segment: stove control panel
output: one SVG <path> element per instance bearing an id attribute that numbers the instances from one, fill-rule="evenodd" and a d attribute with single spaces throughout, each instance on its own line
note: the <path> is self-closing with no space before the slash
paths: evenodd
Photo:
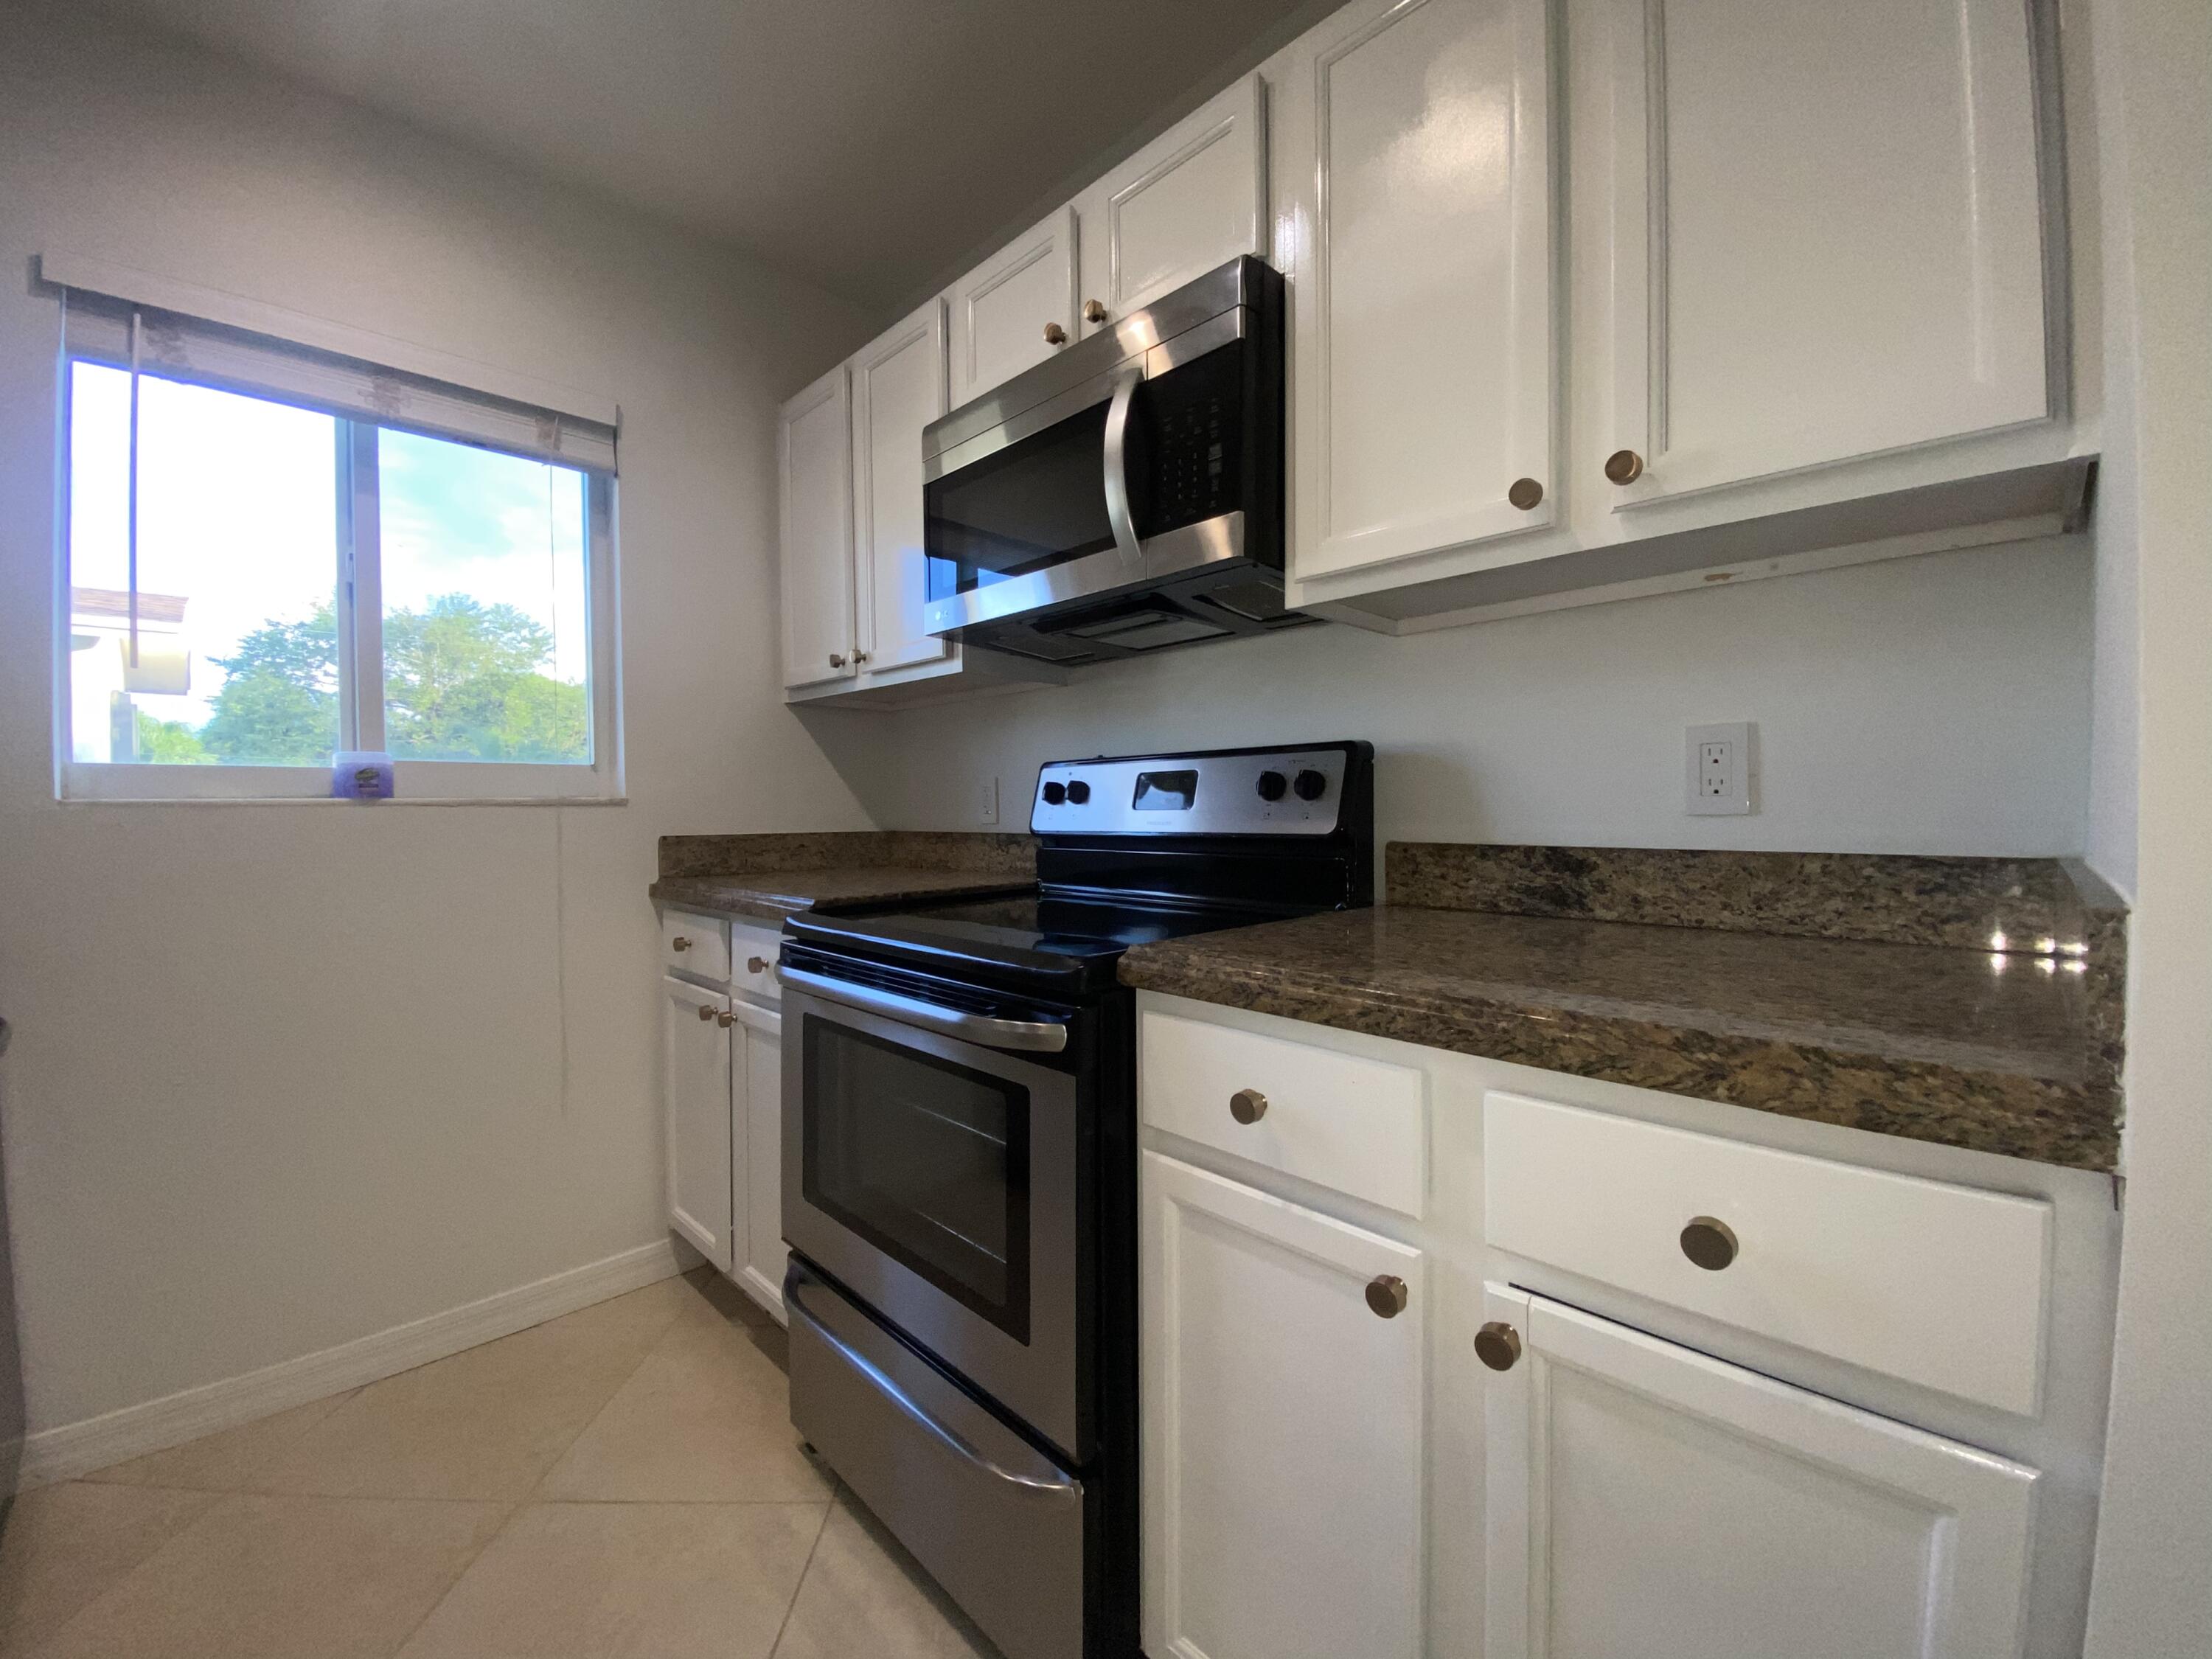
<path id="1" fill-rule="evenodd" d="M 1188 755 L 1053 762 L 1041 769 L 1030 821 L 1030 829 L 1041 835 L 1316 836 L 1330 834 L 1339 824 L 1357 745 L 1338 744 L 1304 749 L 1266 749 Z"/>

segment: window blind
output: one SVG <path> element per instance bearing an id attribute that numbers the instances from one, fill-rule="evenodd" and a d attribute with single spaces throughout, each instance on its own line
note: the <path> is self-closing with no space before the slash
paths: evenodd
<path id="1" fill-rule="evenodd" d="M 64 341 L 70 355 L 131 368 L 133 314 L 139 316 L 138 368 L 146 373 L 291 401 L 320 411 L 481 445 L 504 452 L 609 473 L 617 471 L 617 430 L 614 425 L 355 357 L 289 342 L 268 334 L 76 287 L 66 287 Z"/>

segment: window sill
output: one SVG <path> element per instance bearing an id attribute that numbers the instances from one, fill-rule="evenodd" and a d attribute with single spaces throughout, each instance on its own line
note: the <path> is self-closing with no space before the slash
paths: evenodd
<path id="1" fill-rule="evenodd" d="M 62 769 L 56 796 L 61 805 L 270 805 L 339 807 L 431 806 L 596 806 L 629 804 L 617 770 L 564 766 L 402 761 L 397 769 L 395 794 L 386 799 L 361 800 L 331 796 L 327 768 L 233 768 L 71 763 Z"/>

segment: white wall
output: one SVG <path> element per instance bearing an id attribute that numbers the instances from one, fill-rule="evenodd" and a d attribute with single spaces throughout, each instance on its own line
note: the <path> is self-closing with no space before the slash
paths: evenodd
<path id="1" fill-rule="evenodd" d="M 969 828 L 975 781 L 997 774 L 1012 827 L 1023 827 L 1040 763 L 1083 754 L 1365 737 L 1378 745 L 1378 836 L 1574 844 L 2004 854 L 2073 854 L 2081 849 L 2087 738 L 2092 559 L 2080 538 L 1914 559 L 1391 638 L 1324 625 L 1260 641 L 1218 642 L 1093 672 L 1067 686 L 896 714 L 811 713 L 804 718 L 874 816 L 900 828 Z M 1740 719 L 1756 722 L 1763 761 L 1758 811 L 1745 817 L 1691 817 L 1682 812 L 1684 726 Z"/>
<path id="2" fill-rule="evenodd" d="M 342 1342 L 660 1239 L 654 934 L 645 892 L 661 832 L 866 826 L 860 806 L 779 702 L 773 625 L 774 404 L 866 332 L 842 303 L 628 214 L 483 161 L 378 118 L 184 52 L 13 0 L 0 15 L 0 1006 L 18 1032 L 4 1066 L 6 1167 L 34 1431 Z M 51 799 L 51 629 L 55 302 L 27 290 L 28 260 L 45 247 L 67 247 L 612 396 L 624 410 L 621 560 L 629 805 L 590 809 L 287 806 L 60 806 Z"/>
<path id="3" fill-rule="evenodd" d="M 2100 627 L 2100 689 L 2118 715 L 2100 724 L 2100 772 L 2114 794 L 2100 852 L 2125 862 L 2134 890 L 2129 971 L 2125 1206 L 2111 1413 L 2087 1648 L 2091 1659 L 2131 1659 L 2212 1652 L 2212 519 L 2204 482 L 2212 471 L 2212 11 L 2200 0 L 2098 0 L 2094 18 L 2109 280 L 2110 407 L 2125 417 L 2126 444 L 2107 449 L 2100 510 L 2105 520 Z"/>

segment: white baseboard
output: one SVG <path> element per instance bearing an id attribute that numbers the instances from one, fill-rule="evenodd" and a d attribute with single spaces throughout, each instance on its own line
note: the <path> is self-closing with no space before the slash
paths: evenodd
<path id="1" fill-rule="evenodd" d="M 244 1374 L 29 1435 L 25 1441 L 18 1487 L 24 1489 L 68 1479 L 373 1382 L 675 1275 L 681 1269 L 672 1243 L 665 1239 L 413 1322 Z"/>

